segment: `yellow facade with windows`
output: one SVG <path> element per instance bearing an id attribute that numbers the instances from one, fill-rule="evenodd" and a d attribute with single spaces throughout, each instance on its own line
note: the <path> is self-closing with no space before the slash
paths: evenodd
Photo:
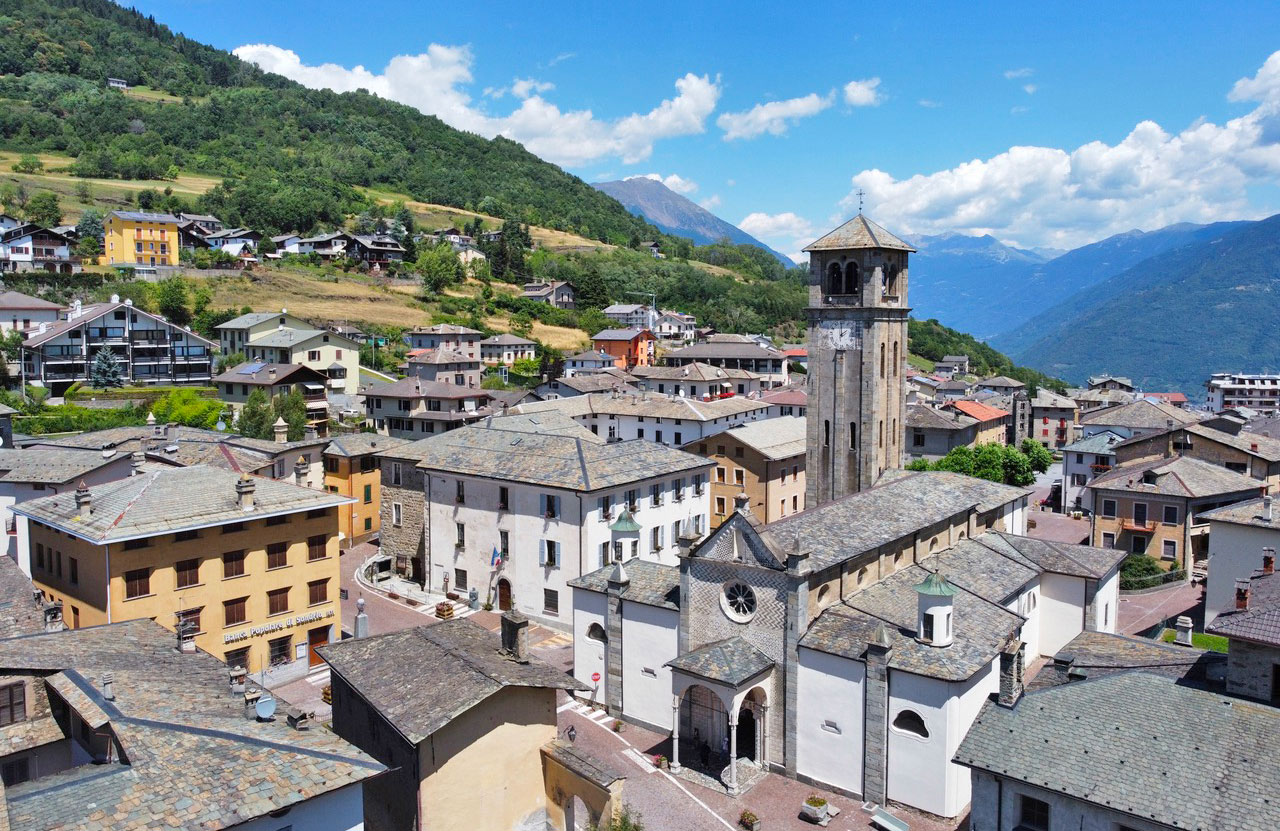
<path id="1" fill-rule="evenodd" d="M 343 548 L 365 541 L 378 534 L 380 526 L 381 477 L 377 458 L 371 455 L 353 456 L 337 456 L 326 453 L 324 459 L 325 468 L 324 485 L 326 491 L 355 499 L 356 503 L 338 508 L 338 528 Z"/>
<path id="2" fill-rule="evenodd" d="M 161 214 L 136 214 L 129 212 L 112 212 L 104 220 L 103 252 L 99 259 L 99 265 L 173 266 L 179 263 L 179 231 L 177 217 Z"/>
<path id="3" fill-rule="evenodd" d="M 254 673 L 294 661 L 317 662 L 313 648 L 341 638 L 338 517 L 348 506 L 342 505 L 212 526 L 108 544 L 91 543 L 33 519 L 29 524 L 33 583 L 51 601 L 62 601 L 66 625 L 74 628 L 149 617 L 176 633 L 179 620 L 189 619 L 194 627 L 192 638 L 197 647 Z"/>

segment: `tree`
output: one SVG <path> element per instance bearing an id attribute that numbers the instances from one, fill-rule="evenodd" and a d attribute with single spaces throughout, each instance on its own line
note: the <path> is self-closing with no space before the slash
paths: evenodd
<path id="1" fill-rule="evenodd" d="M 449 285 L 462 282 L 464 275 L 460 262 L 447 242 L 422 250 L 415 267 L 421 276 L 424 290 L 429 295 L 439 294 Z"/>
<path id="2" fill-rule="evenodd" d="M 110 348 L 103 346 L 96 353 L 90 369 L 90 383 L 92 387 L 99 389 L 105 389 L 123 386 L 123 379 L 115 355 Z"/>
<path id="3" fill-rule="evenodd" d="M 541 362 L 535 358 L 530 359 L 519 359 L 514 362 L 512 368 L 512 373 L 527 378 L 534 378 L 538 377 L 541 367 Z"/>
<path id="4" fill-rule="evenodd" d="M 104 232 L 102 211 L 92 208 L 87 208 L 82 214 L 76 226 L 76 230 L 79 238 L 76 248 L 77 254 L 83 258 L 91 258 L 101 253 L 101 241 Z"/>
<path id="5" fill-rule="evenodd" d="M 247 361 L 246 355 L 242 352 L 235 352 L 228 354 L 219 356 L 216 365 L 216 374 L 221 374 Z"/>
<path id="6" fill-rule="evenodd" d="M 305 432 L 308 425 L 305 402 L 300 391 L 296 387 L 287 394 L 275 396 L 272 402 L 272 437 L 274 433 L 274 423 L 277 418 L 283 418 L 288 428 L 287 437 L 289 441 L 298 441 L 304 438 Z"/>
<path id="7" fill-rule="evenodd" d="M 976 446 L 974 457 L 974 469 L 972 474 L 974 477 L 996 482 L 1003 482 L 1005 474 L 1005 455 L 1002 445 L 991 443 Z"/>
<path id="8" fill-rule="evenodd" d="M 514 333 L 522 337 L 527 337 L 532 332 L 533 322 L 532 315 L 527 311 L 520 311 L 511 317 L 511 328 Z"/>
<path id="9" fill-rule="evenodd" d="M 42 191 L 29 199 L 24 209 L 24 214 L 27 221 L 46 228 L 52 228 L 62 224 L 62 211 L 56 194 L 49 191 Z"/>
<path id="10" fill-rule="evenodd" d="M 1024 439 L 1019 448 L 1028 459 L 1033 470 L 1037 473 L 1045 473 L 1053 463 L 1053 454 L 1036 440 L 1029 437 Z"/>
<path id="11" fill-rule="evenodd" d="M 257 249 L 257 253 L 261 255 L 272 254 L 277 253 L 278 249 L 276 243 L 272 240 L 270 236 L 264 236 Z"/>
<path id="12" fill-rule="evenodd" d="M 975 454 L 973 448 L 966 446 L 960 446 L 953 449 L 933 465 L 931 469 L 946 471 L 973 476 L 975 467 Z"/>
<path id="13" fill-rule="evenodd" d="M 156 284 L 156 303 L 159 310 L 169 321 L 181 326 L 186 326 L 191 322 L 192 316 L 189 304 L 189 296 L 187 287 L 183 278 L 175 274 L 162 280 Z"/>
<path id="14" fill-rule="evenodd" d="M 1035 476 L 1030 459 L 1017 448 L 1012 446 L 1003 446 L 1003 480 L 1005 484 L 1021 487 L 1031 486 L 1035 481 Z"/>
<path id="15" fill-rule="evenodd" d="M 23 154 L 18 161 L 11 167 L 15 172 L 24 173 L 36 173 L 41 171 L 44 167 L 43 163 L 35 154 Z"/>
<path id="16" fill-rule="evenodd" d="M 265 393 L 261 388 L 255 388 L 250 394 L 240 411 L 236 424 L 237 433 L 251 438 L 268 439 L 272 438 L 272 424 L 274 420 L 271 408 Z"/>
<path id="17" fill-rule="evenodd" d="M 218 399 L 200 397 L 193 388 L 174 389 L 154 402 L 151 410 L 158 422 L 167 423 L 171 422 L 205 429 L 213 429 L 221 416 L 225 406 Z"/>

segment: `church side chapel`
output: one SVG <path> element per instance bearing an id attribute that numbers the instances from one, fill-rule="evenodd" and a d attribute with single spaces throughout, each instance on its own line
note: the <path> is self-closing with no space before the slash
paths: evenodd
<path id="1" fill-rule="evenodd" d="M 1029 491 L 947 472 L 909 472 L 901 470 L 907 325 L 907 260 L 911 247 L 861 214 L 810 245 L 809 384 L 806 510 L 766 525 L 739 498 L 734 515 L 701 541 L 683 536 L 677 566 L 628 559 L 573 580 L 574 676 L 592 689 L 579 695 L 618 716 L 672 736 L 671 770 L 691 767 L 734 794 L 744 793 L 765 769 L 821 785 L 878 805 L 894 802 L 948 818 L 958 816 L 970 802 L 969 772 L 950 761 L 984 702 L 994 696 L 1010 703 L 1021 694 L 1024 668 L 1039 655 L 1052 656 L 1083 629 L 1114 632 L 1122 551 L 1050 542 L 1025 537 Z"/>

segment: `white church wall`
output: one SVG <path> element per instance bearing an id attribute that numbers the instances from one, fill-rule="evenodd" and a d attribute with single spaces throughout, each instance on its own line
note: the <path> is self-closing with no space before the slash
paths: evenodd
<path id="1" fill-rule="evenodd" d="M 1276 529 L 1248 526 L 1220 521 L 1210 523 L 1209 558 L 1210 567 L 1205 591 L 1206 623 L 1212 622 L 1222 612 L 1235 608 L 1235 580 L 1246 579 L 1261 566 L 1262 548 L 1267 547 L 1280 548 L 1280 525 Z"/>
<path id="2" fill-rule="evenodd" d="M 1041 631 L 1040 654 L 1050 656 L 1055 654 L 1083 630 L 1085 595 L 1085 583 L 1083 579 L 1045 572 L 1041 579 L 1040 625 Z"/>
<path id="3" fill-rule="evenodd" d="M 952 684 L 938 680 L 890 669 L 889 674 L 889 697 L 887 759 L 887 798 L 939 815 L 945 815 L 948 808 L 948 782 L 947 769 L 950 764 L 949 720 L 952 716 Z M 923 720 L 928 736 L 923 737 L 894 725 L 904 710 L 914 711 Z"/>
<path id="4" fill-rule="evenodd" d="M 1093 623 L 1093 628 L 1101 632 L 1112 633 L 1116 632 L 1116 619 L 1118 614 L 1119 592 L 1119 573 L 1118 568 L 1099 584 L 1095 597 L 1095 619 Z"/>
<path id="5" fill-rule="evenodd" d="M 862 793 L 863 785 L 865 664 L 859 661 L 847 659 L 808 649 L 800 648 L 797 680 L 797 773 L 854 793 Z"/>
<path id="6" fill-rule="evenodd" d="M 678 656 L 677 641 L 679 613 L 674 610 L 623 601 L 623 678 L 624 688 L 623 705 L 626 716 L 648 723 L 661 731 L 670 731 L 672 724 L 672 694 L 671 671 L 664 664 Z"/>
<path id="7" fill-rule="evenodd" d="M 593 623 L 603 628 L 607 597 L 601 593 L 574 588 L 572 592 L 573 606 L 573 678 L 592 688 L 592 692 L 580 692 L 575 694 L 594 703 L 604 704 L 607 700 L 605 689 L 606 670 L 605 663 L 605 644 L 588 637 L 587 633 Z M 599 673 L 601 681 L 597 682 L 592 680 L 593 673 Z"/>
<path id="8" fill-rule="evenodd" d="M 1004 608 L 1026 618 L 1021 631 L 1021 638 L 1026 647 L 1024 653 L 1024 668 L 1042 653 L 1040 648 L 1042 636 L 1041 630 L 1040 599 L 1040 582 L 1036 580 L 1007 602 Z"/>
<path id="9" fill-rule="evenodd" d="M 999 691 L 998 659 L 964 683 L 950 685 L 956 696 L 952 701 L 953 717 L 948 720 L 948 746 L 946 754 L 948 760 L 953 757 L 990 695 Z M 944 816 L 956 816 L 971 802 L 971 783 L 970 770 L 949 760 L 946 771 L 946 809 Z"/>

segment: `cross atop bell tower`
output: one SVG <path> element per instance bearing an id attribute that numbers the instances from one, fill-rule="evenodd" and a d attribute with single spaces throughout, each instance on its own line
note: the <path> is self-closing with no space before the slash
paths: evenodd
<path id="1" fill-rule="evenodd" d="M 808 325 L 809 359 L 807 423 L 806 506 L 811 508 L 872 486 L 885 470 L 901 467 L 905 406 L 904 369 L 907 345 L 907 261 L 913 247 L 860 214 L 805 248 L 810 257 Z"/>

